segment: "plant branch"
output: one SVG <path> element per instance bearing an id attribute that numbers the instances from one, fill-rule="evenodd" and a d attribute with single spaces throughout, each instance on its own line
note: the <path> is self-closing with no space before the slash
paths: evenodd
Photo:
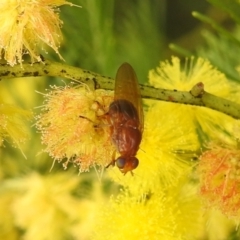
<path id="1" fill-rule="evenodd" d="M 69 66 L 65 64 L 56 62 L 52 62 L 48 60 L 44 60 L 44 61 L 31 64 L 16 65 L 13 67 L 3 64 L 0 65 L 0 80 L 13 78 L 20 77 L 31 77 L 50 76 L 54 76 L 66 78 L 79 81 L 89 86 L 92 90 L 99 89 L 114 90 L 114 78 L 106 77 L 96 73 L 90 71 L 75 67 Z M 231 101 L 221 98 L 206 92 L 202 83 L 199 83 L 192 88 L 189 92 L 175 90 L 157 89 L 153 87 L 144 85 L 140 85 L 141 93 L 142 97 L 145 98 L 165 101 L 186 104 L 199 106 L 203 106 L 208 108 L 213 109 L 231 116 L 236 119 L 240 119 L 240 105 Z"/>

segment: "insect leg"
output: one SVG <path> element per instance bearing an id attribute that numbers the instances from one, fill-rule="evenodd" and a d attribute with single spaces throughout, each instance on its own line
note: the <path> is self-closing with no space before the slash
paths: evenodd
<path id="1" fill-rule="evenodd" d="M 115 161 L 116 157 L 116 150 L 114 150 L 112 156 L 112 161 L 104 168 L 108 168 L 110 165 L 115 166 L 116 159 Z"/>
<path id="2" fill-rule="evenodd" d="M 90 119 L 84 116 L 79 115 L 81 116 L 78 117 L 84 119 L 88 120 L 88 121 L 93 123 L 94 125 L 94 122 Z"/>

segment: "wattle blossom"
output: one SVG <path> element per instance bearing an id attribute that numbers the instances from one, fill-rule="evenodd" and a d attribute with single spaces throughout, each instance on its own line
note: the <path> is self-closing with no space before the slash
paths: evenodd
<path id="1" fill-rule="evenodd" d="M 46 146 L 44 150 L 46 152 L 56 161 L 62 162 L 66 169 L 69 162 L 73 162 L 79 166 L 79 172 L 89 171 L 90 166 L 91 167 L 99 166 L 103 168 L 111 162 L 114 149 L 110 138 L 109 127 L 101 116 L 107 111 L 109 105 L 112 100 L 112 95 L 109 91 L 99 90 L 94 92 L 87 89 L 86 86 L 79 85 L 78 87 L 69 86 L 63 87 L 56 87 L 49 93 L 45 95 L 46 99 L 45 103 L 42 107 L 42 113 L 38 116 L 36 125 L 41 134 L 42 143 Z"/>
<path id="2" fill-rule="evenodd" d="M 196 58 L 192 57 L 188 59 L 182 64 L 179 58 L 175 57 L 172 57 L 171 61 L 167 61 L 161 62 L 158 68 L 149 72 L 149 80 L 150 84 L 157 88 L 169 89 L 171 90 L 176 89 L 182 91 L 190 91 L 192 87 L 201 82 L 204 84 L 204 90 L 214 95 L 228 99 L 236 87 L 229 83 L 229 81 L 223 73 L 218 70 L 207 60 L 200 58 Z M 183 104 L 179 104 L 177 109 L 181 112 L 183 116 L 187 116 L 196 128 L 196 122 L 207 135 L 215 138 L 218 137 L 219 132 L 226 130 L 234 121 L 231 117 L 208 108 L 196 106 L 187 106 Z"/>
<path id="3" fill-rule="evenodd" d="M 159 190 L 155 192 L 149 192 L 143 195 L 133 195 L 126 190 L 120 193 L 117 197 L 113 197 L 107 204 L 105 203 L 96 215 L 93 240 L 113 240 L 136 239 L 140 239 L 144 240 L 151 239 L 155 240 L 162 239 L 172 240 L 199 239 L 196 237 L 200 236 L 202 230 L 201 225 L 203 218 L 202 212 L 200 210 L 201 205 L 198 197 L 196 193 L 196 186 L 186 183 L 187 178 L 182 178 L 175 186 L 169 187 L 167 192 Z"/>
<path id="4" fill-rule="evenodd" d="M 91 179 L 91 174 L 80 177 L 70 171 L 54 174 L 42 175 L 36 172 L 33 172 L 25 176 L 19 177 L 12 179 L 6 179 L 1 182 L 0 203 L 0 212 L 1 216 L 0 221 L 1 228 L 0 235 L 1 239 L 18 239 L 22 238 L 28 240 L 37 239 L 35 240 L 52 239 L 89 239 L 93 223 L 93 218 L 98 210 L 102 202 L 106 201 L 107 195 L 103 193 L 101 183 L 97 181 L 91 185 L 92 192 L 87 190 L 86 182 L 90 183 Z M 44 223 L 47 227 L 43 230 Z M 22 231 L 18 232 L 20 228 Z"/>
<path id="5" fill-rule="evenodd" d="M 23 54 L 29 54 L 32 62 L 35 61 L 41 61 L 40 52 L 41 48 L 45 49 L 45 53 L 47 51 L 46 46 L 48 46 L 54 50 L 62 60 L 62 58 L 58 50 L 61 40 L 62 40 L 61 31 L 62 22 L 59 17 L 58 11 L 58 7 L 62 5 L 68 5 L 73 6 L 73 4 L 64 0 L 1 0 L 0 7 L 0 50 L 3 58 L 12 66 L 18 63 L 23 63 Z"/>
<path id="6" fill-rule="evenodd" d="M 1 121 L 0 128 L 0 146 L 4 145 L 4 141 L 6 141 L 10 142 L 13 146 L 18 148 L 22 151 L 21 145 L 29 138 L 29 130 L 27 124 L 27 123 L 32 117 L 32 112 L 27 110 L 22 109 L 11 104 L 9 104 L 5 103 L 1 98 L 0 101 L 0 123 Z M 24 156 L 25 156 L 23 152 L 22 152 Z"/>
<path id="7" fill-rule="evenodd" d="M 226 215 L 231 218 L 239 219 L 240 215 L 240 150 L 235 146 L 216 144 L 213 143 L 208 146 L 208 150 L 204 152 L 200 158 L 198 169 L 200 178 L 200 193 L 205 201 L 209 207 L 220 209 Z"/>
<path id="8" fill-rule="evenodd" d="M 134 179 L 130 174 L 122 175 L 120 171 L 116 168 L 109 168 L 107 171 L 114 180 L 115 181 L 131 190 L 131 193 L 135 192 L 137 194 L 164 188 L 164 189 L 177 183 L 181 176 L 185 174 L 194 163 L 192 160 L 200 146 L 199 145 L 196 132 L 192 124 L 187 116 L 182 116 L 176 104 L 157 101 L 144 100 L 144 106 L 147 106 L 147 111 L 145 112 L 143 138 L 137 156 L 139 160 L 139 166 L 134 171 Z"/>

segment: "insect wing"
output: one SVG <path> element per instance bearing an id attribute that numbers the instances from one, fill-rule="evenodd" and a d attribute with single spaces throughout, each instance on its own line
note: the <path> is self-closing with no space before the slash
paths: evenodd
<path id="1" fill-rule="evenodd" d="M 123 63 L 119 68 L 116 75 L 115 84 L 115 89 L 114 100 L 117 100 L 122 99 L 127 100 L 132 103 L 137 111 L 139 119 L 139 127 L 138 127 L 141 132 L 143 131 L 143 111 L 141 95 L 137 78 L 136 74 L 134 70 L 131 65 L 127 63 Z"/>

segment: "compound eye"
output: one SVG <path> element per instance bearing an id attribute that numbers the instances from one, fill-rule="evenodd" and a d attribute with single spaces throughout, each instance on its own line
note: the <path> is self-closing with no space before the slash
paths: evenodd
<path id="1" fill-rule="evenodd" d="M 118 159 L 117 157 L 116 164 L 119 169 L 123 169 L 126 163 L 126 159 L 121 157 L 119 157 Z"/>
<path id="2" fill-rule="evenodd" d="M 131 160 L 131 165 L 132 169 L 138 168 L 136 167 L 139 165 L 139 161 L 136 157 L 132 157 Z"/>

